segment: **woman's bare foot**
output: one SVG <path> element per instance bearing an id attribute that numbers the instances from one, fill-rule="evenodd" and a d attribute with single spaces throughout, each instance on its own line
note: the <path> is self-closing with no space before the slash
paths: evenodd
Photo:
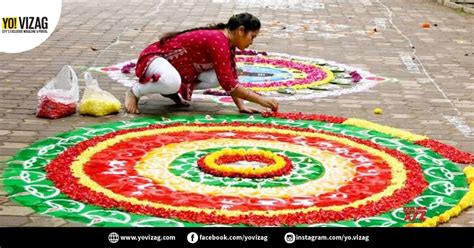
<path id="1" fill-rule="evenodd" d="M 138 101 L 139 99 L 135 96 L 131 90 L 132 89 L 130 89 L 126 91 L 125 98 L 125 107 L 128 113 L 135 114 L 140 114 L 139 110 L 138 109 Z"/>
<path id="2" fill-rule="evenodd" d="M 175 94 L 163 95 L 163 94 L 161 95 L 172 100 L 175 102 L 175 106 L 182 107 L 189 107 L 190 105 L 189 103 L 181 99 L 181 98 L 178 93 L 173 93 Z"/>

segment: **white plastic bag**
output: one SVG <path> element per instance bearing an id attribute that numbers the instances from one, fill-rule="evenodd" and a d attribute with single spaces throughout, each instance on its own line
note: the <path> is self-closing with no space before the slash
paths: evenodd
<path id="1" fill-rule="evenodd" d="M 94 79 L 88 71 L 84 76 L 86 87 L 82 98 L 80 104 L 79 110 L 80 114 L 98 116 L 102 116 L 110 114 L 119 112 L 121 105 L 120 101 L 114 96 L 110 93 L 100 88 L 96 79 Z"/>
<path id="2" fill-rule="evenodd" d="M 79 92 L 77 76 L 71 66 L 65 65 L 57 75 L 56 77 L 51 80 L 42 88 L 38 91 L 38 103 L 36 115 L 38 117 L 55 119 L 67 116 L 76 113 L 77 102 L 79 101 Z"/>

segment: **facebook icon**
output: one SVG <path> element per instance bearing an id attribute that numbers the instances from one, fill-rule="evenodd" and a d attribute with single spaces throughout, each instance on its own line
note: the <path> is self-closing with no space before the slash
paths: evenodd
<path id="1" fill-rule="evenodd" d="M 188 242 L 194 244 L 192 243 L 196 243 L 199 239 L 198 234 L 194 232 L 190 232 L 187 236 L 187 240 Z"/>

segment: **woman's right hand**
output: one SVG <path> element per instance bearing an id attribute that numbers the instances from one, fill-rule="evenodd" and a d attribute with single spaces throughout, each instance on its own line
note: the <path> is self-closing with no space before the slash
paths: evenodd
<path id="1" fill-rule="evenodd" d="M 278 110 L 278 103 L 275 99 L 262 96 L 252 91 L 241 86 L 238 86 L 230 93 L 233 98 L 235 97 L 244 100 L 256 103 L 266 108 L 270 108 L 272 111 L 277 112 Z M 236 103 L 239 108 L 239 104 Z"/>
<path id="2" fill-rule="evenodd" d="M 266 97 L 261 97 L 263 98 L 261 103 L 259 104 L 264 107 L 269 108 L 274 112 L 277 112 L 279 104 L 278 103 L 275 99 Z"/>

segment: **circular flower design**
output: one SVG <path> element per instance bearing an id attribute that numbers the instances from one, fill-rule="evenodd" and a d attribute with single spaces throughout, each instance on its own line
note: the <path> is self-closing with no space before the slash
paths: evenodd
<path id="1" fill-rule="evenodd" d="M 256 91 L 275 91 L 289 87 L 295 89 L 305 89 L 312 86 L 327 84 L 334 79 L 333 72 L 328 69 L 313 62 L 300 61 L 281 58 L 277 59 L 266 56 L 260 56 L 242 55 L 236 58 L 240 74 L 239 80 L 242 86 L 249 88 Z"/>
<path id="2" fill-rule="evenodd" d="M 248 50 L 237 52 L 236 61 L 240 84 L 261 94 L 275 98 L 280 101 L 292 101 L 302 99 L 312 99 L 343 95 L 367 90 L 381 82 L 393 81 L 393 79 L 377 76 L 361 69 L 326 60 L 278 53 L 271 53 Z M 95 70 L 105 73 L 112 79 L 128 87 L 138 82 L 133 72 L 136 59 L 110 66 L 94 68 Z M 193 94 L 193 99 L 202 100 L 210 100 L 223 105 L 233 104 L 232 100 L 225 91 L 219 88 L 214 89 L 198 90 Z"/>
<path id="3" fill-rule="evenodd" d="M 289 159 L 280 155 L 268 151 L 256 149 L 225 149 L 209 154 L 203 157 L 197 162 L 200 169 L 208 173 L 216 176 L 227 177 L 258 178 L 269 178 L 281 176 L 289 173 L 292 168 L 292 164 Z"/>
<path id="4" fill-rule="evenodd" d="M 128 121 L 102 124 L 73 131 L 40 141 L 22 150 L 10 160 L 4 174 L 4 186 L 11 198 L 42 213 L 99 226 L 204 226 L 208 225 L 307 226 L 431 226 L 448 221 L 473 203 L 473 190 L 474 172 L 471 166 L 461 170 L 457 163 L 473 163 L 472 155 L 423 136 L 357 119 L 329 116 L 294 113 L 275 113 L 257 117 L 233 115 L 160 118 L 144 118 Z M 414 211 L 423 211 L 423 219 L 411 218 Z"/>
<path id="5" fill-rule="evenodd" d="M 274 187 L 287 187 L 293 185 L 303 184 L 317 179 L 324 175 L 324 168 L 321 162 L 304 154 L 300 153 L 265 147 L 258 147 L 241 146 L 232 148 L 238 149 L 242 148 L 247 149 L 255 148 L 261 150 L 270 151 L 288 159 L 292 164 L 293 168 L 285 175 L 269 178 L 258 178 L 226 177 L 216 176 L 206 173 L 199 169 L 196 165 L 203 155 L 221 150 L 220 148 L 196 150 L 185 153 L 173 160 L 168 168 L 170 172 L 177 176 L 181 177 L 194 182 L 198 182 L 202 184 L 224 187 L 231 185 L 235 187 L 267 188 Z"/>

